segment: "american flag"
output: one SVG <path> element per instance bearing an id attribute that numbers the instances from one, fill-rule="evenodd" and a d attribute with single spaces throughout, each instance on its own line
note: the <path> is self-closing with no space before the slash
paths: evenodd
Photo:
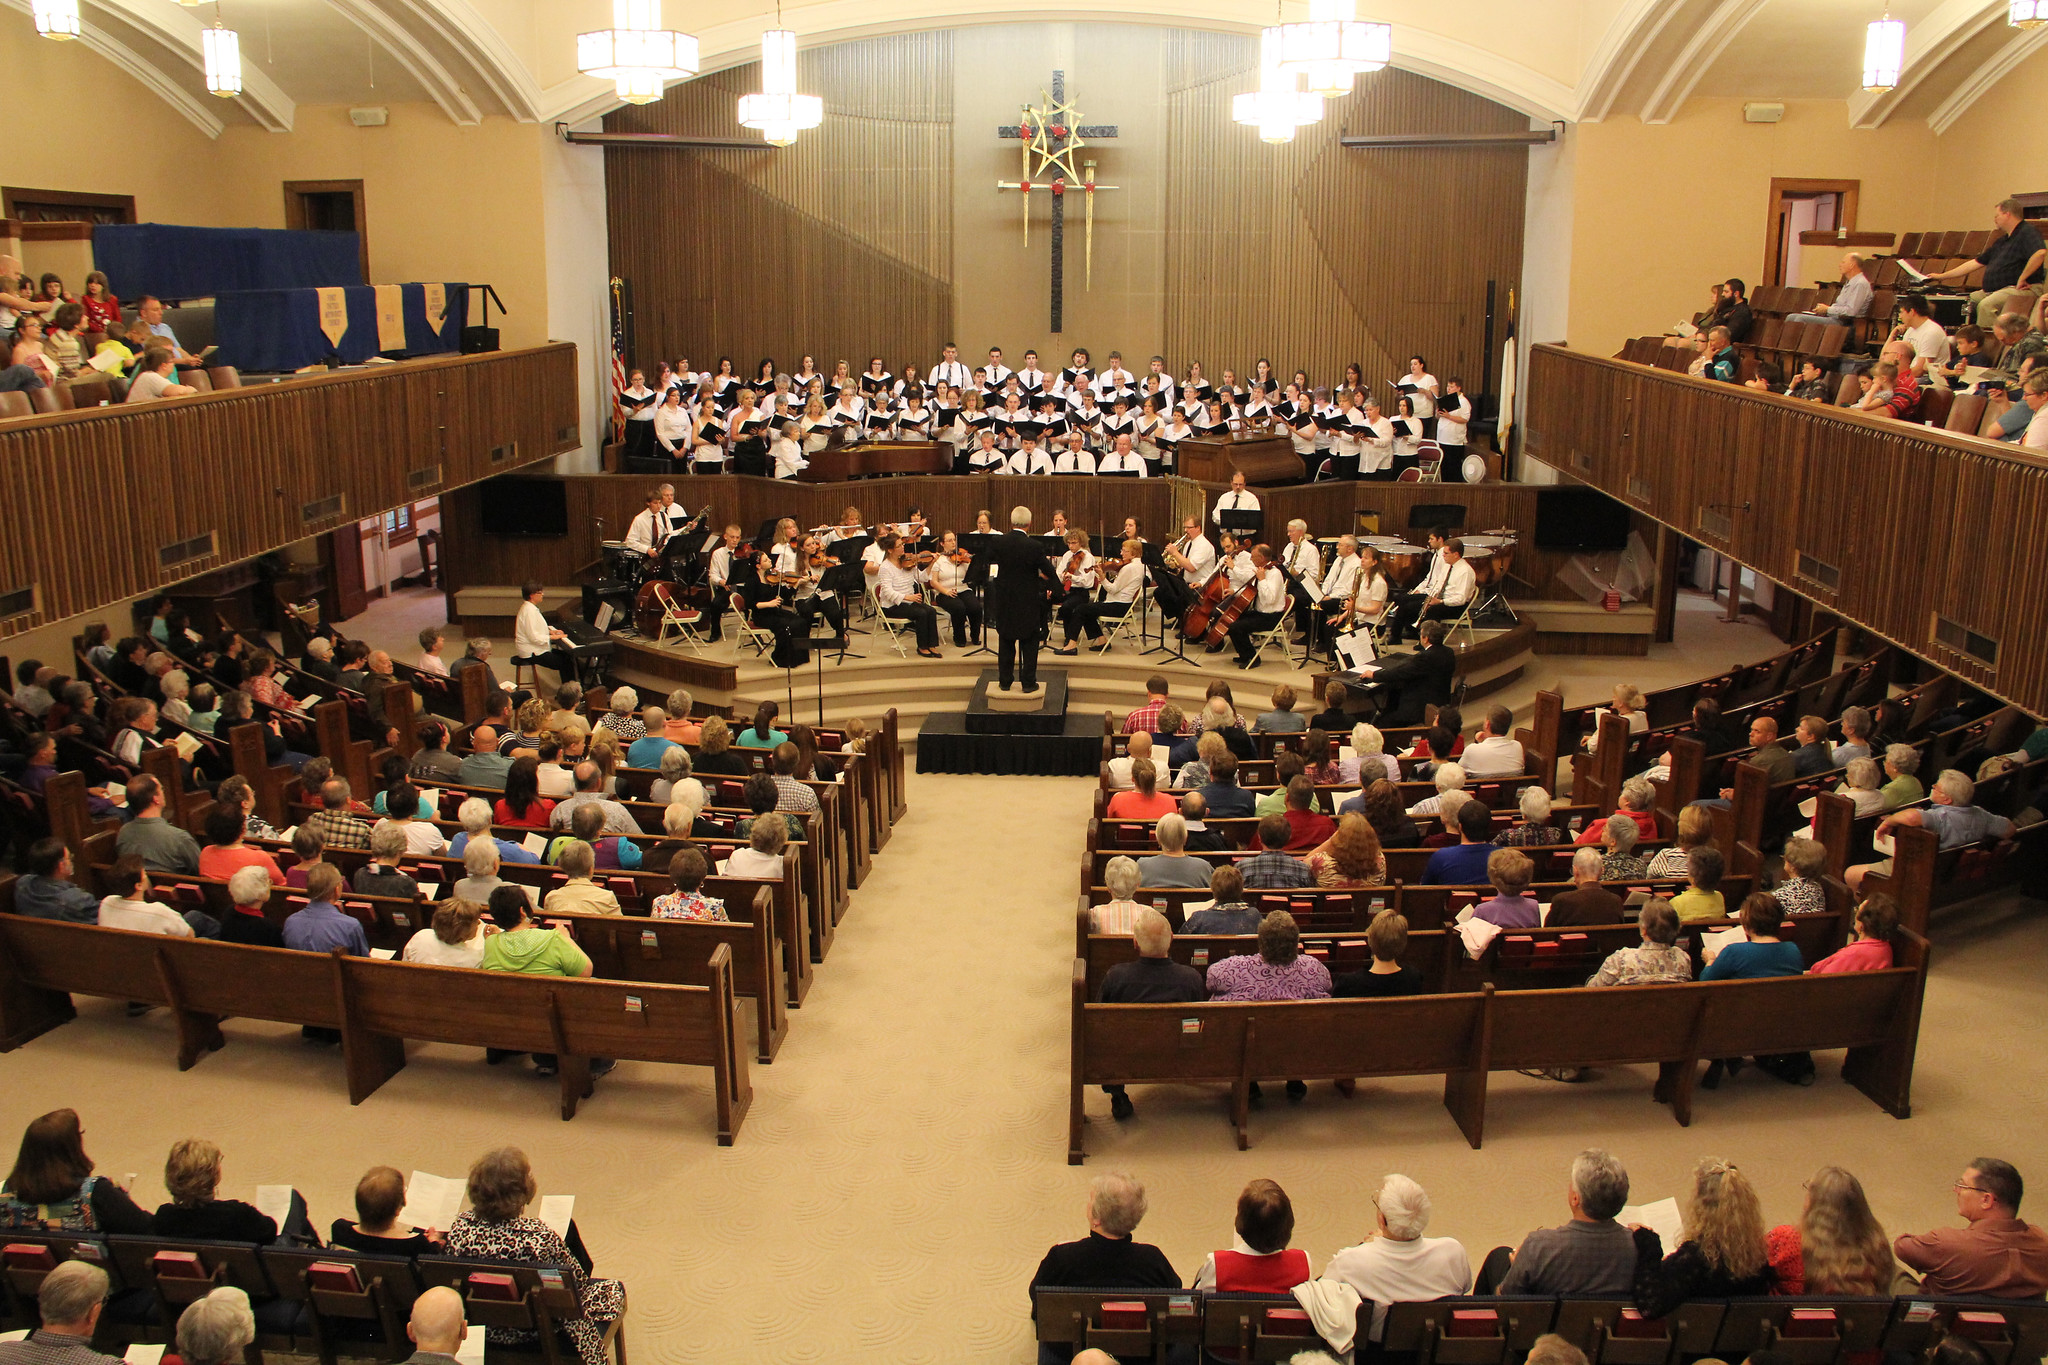
<path id="1" fill-rule="evenodd" d="M 612 342 L 611 391 L 611 426 L 613 443 L 624 443 L 626 413 L 622 398 L 627 382 L 623 320 L 622 291 L 623 281 L 617 277 L 610 279 L 611 298 Z"/>

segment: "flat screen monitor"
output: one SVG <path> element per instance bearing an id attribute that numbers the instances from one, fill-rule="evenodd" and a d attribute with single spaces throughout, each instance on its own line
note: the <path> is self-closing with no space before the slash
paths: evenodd
<path id="1" fill-rule="evenodd" d="M 565 482 L 558 479 L 518 477 L 498 477 L 479 485 L 479 511 L 482 532 L 489 535 L 519 537 L 562 537 L 568 533 L 568 513 Z"/>
<path id="2" fill-rule="evenodd" d="M 1538 492 L 1534 539 L 1536 548 L 1584 553 L 1620 551 L 1626 548 L 1631 528 L 1630 508 L 1599 490 L 1585 487 L 1548 488 Z"/>

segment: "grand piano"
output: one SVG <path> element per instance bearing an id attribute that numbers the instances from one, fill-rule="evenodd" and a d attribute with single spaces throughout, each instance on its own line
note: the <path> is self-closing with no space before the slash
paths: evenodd
<path id="1" fill-rule="evenodd" d="M 951 473 L 953 462 L 951 448 L 944 443 L 933 441 L 887 441 L 844 446 L 834 445 L 809 457 L 809 464 L 798 476 L 802 482 L 840 482 L 854 478 L 893 475 Z"/>

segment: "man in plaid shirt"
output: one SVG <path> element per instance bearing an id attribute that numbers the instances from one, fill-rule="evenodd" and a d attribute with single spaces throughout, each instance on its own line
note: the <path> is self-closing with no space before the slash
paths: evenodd
<path id="1" fill-rule="evenodd" d="M 1291 827 L 1285 813 L 1275 812 L 1264 816 L 1259 825 L 1259 840 L 1266 850 L 1237 863 L 1247 889 L 1280 889 L 1309 887 L 1315 884 L 1314 877 L 1304 860 L 1279 850 L 1290 841 Z"/>
<path id="2" fill-rule="evenodd" d="M 1147 699 L 1145 704 L 1129 712 L 1123 726 L 1123 733 L 1156 732 L 1159 712 L 1162 707 L 1168 704 L 1168 681 L 1164 676 L 1155 674 L 1146 680 Z"/>

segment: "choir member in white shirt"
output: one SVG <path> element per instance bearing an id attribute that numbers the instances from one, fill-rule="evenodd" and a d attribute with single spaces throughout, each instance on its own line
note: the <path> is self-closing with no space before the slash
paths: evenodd
<path id="1" fill-rule="evenodd" d="M 1053 391 L 1071 406 L 1076 404 L 1082 392 L 1087 391 L 1094 378 L 1089 351 L 1079 347 L 1072 353 L 1069 366 L 1062 371 Z"/>
<path id="2" fill-rule="evenodd" d="M 1046 391 L 1047 374 L 1040 368 L 1038 354 L 1035 350 L 1027 350 L 1024 355 L 1023 367 L 1016 371 L 1012 377 L 1016 380 L 1020 391 L 1026 398 L 1034 402 Z"/>
<path id="3" fill-rule="evenodd" d="M 1102 416 L 1100 423 L 1101 440 L 1105 446 L 1112 444 L 1118 435 L 1135 435 L 1136 419 L 1130 410 L 1130 403 L 1127 395 L 1120 393 L 1113 398 L 1110 411 Z"/>
<path id="4" fill-rule="evenodd" d="M 1314 404 L 1304 397 L 1295 385 L 1290 384 L 1286 390 L 1286 398 L 1276 413 L 1287 427 L 1296 454 L 1302 458 L 1309 469 L 1315 470 L 1319 430 L 1316 423 Z"/>
<path id="5" fill-rule="evenodd" d="M 906 364 L 902 375 L 891 388 L 891 395 L 900 402 L 906 402 L 912 394 L 929 395 L 929 386 L 915 364 Z"/>
<path id="6" fill-rule="evenodd" d="M 1282 387 L 1275 375 L 1270 361 L 1262 357 L 1256 361 L 1254 374 L 1250 387 L 1250 392 L 1262 395 L 1269 404 L 1279 396 Z"/>
<path id="7" fill-rule="evenodd" d="M 1131 437 L 1127 434 L 1117 436 L 1108 452 L 1096 462 L 1095 471 L 1098 475 L 1147 478 L 1146 462 L 1133 450 Z"/>
<path id="8" fill-rule="evenodd" d="M 679 389 L 668 390 L 665 400 L 655 409 L 651 422 L 651 433 L 659 453 L 677 461 L 685 460 L 690 443 L 691 422 L 689 410 L 683 405 L 683 395 Z"/>
<path id="9" fill-rule="evenodd" d="M 957 648 L 981 644 L 983 629 L 983 608 L 980 596 L 966 585 L 965 578 L 970 557 L 961 551 L 955 533 L 948 529 L 941 537 L 939 555 L 927 571 L 927 581 L 932 591 L 932 602 L 951 617 L 953 641 Z"/>
<path id="10" fill-rule="evenodd" d="M 1136 377 L 1123 367 L 1120 352 L 1112 351 L 1108 358 L 1108 364 L 1093 386 L 1099 400 L 1104 405 L 1112 404 L 1119 394 L 1127 395 L 1135 391 Z"/>
<path id="11" fill-rule="evenodd" d="M 1407 374 L 1397 382 L 1397 387 L 1413 399 L 1417 417 L 1426 423 L 1435 415 L 1440 387 L 1435 377 L 1429 373 L 1424 357 L 1417 355 L 1410 358 Z M 1430 433 L 1426 424 L 1422 433 L 1426 438 Z"/>
<path id="12" fill-rule="evenodd" d="M 907 553 L 896 536 L 886 533 L 876 542 L 884 546 L 886 557 L 879 569 L 873 587 L 877 602 L 886 616 L 910 622 L 914 629 L 920 657 L 940 658 L 936 610 L 922 599 L 921 590 L 926 574 L 912 567 Z"/>
<path id="13" fill-rule="evenodd" d="M 573 657 L 566 647 L 568 637 L 563 631 L 547 622 L 540 605 L 544 599 L 544 585 L 530 581 L 522 585 L 522 603 L 515 618 L 514 665 L 528 663 L 556 671 L 559 683 L 573 681 L 575 677 Z"/>
<path id="14" fill-rule="evenodd" d="M 1176 468 L 1178 447 L 1182 441 L 1193 438 L 1194 434 L 1183 412 L 1175 406 L 1166 413 L 1157 441 L 1160 463 L 1163 470 L 1169 472 Z"/>
<path id="15" fill-rule="evenodd" d="M 1409 394 L 1403 393 L 1397 400 L 1397 412 L 1388 423 L 1394 435 L 1392 450 L 1394 471 L 1397 479 L 1402 471 L 1419 466 L 1419 451 L 1424 425 L 1415 412 L 1415 405 Z"/>
<path id="16" fill-rule="evenodd" d="M 1198 592 L 1211 575 L 1217 559 L 1217 549 L 1203 533 L 1199 518 L 1190 516 L 1184 519 L 1182 538 L 1168 546 L 1161 554 L 1168 568 L 1181 574 L 1187 586 Z"/>
<path id="17" fill-rule="evenodd" d="M 805 455 L 820 453 L 829 446 L 835 425 L 825 406 L 822 398 L 814 396 L 807 401 L 799 426 Z"/>
<path id="18" fill-rule="evenodd" d="M 779 436 L 771 446 L 769 454 L 772 462 L 773 476 L 777 479 L 793 479 L 810 463 L 804 456 L 801 439 L 801 429 L 797 423 L 791 422 L 781 426 Z"/>
<path id="19" fill-rule="evenodd" d="M 1080 432 L 1071 432 L 1067 434 L 1065 446 L 1059 450 L 1054 462 L 1054 472 L 1068 474 L 1085 474 L 1092 475 L 1098 472 L 1096 457 L 1088 450 L 1085 438 Z"/>
<path id="20" fill-rule="evenodd" d="M 1228 631 L 1228 639 L 1235 647 L 1239 666 L 1248 667 L 1257 659 L 1253 637 L 1271 630 L 1278 624 L 1287 609 L 1288 595 L 1285 577 L 1271 559 L 1268 546 L 1258 544 L 1249 553 L 1251 572 L 1247 580 L 1257 582 L 1256 594 L 1250 608 L 1241 613 Z M 1221 652 L 1220 644 L 1210 648 L 1209 652 Z"/>
<path id="21" fill-rule="evenodd" d="M 967 464 L 970 473 L 985 474 L 1004 472 L 1007 464 L 1006 454 L 996 446 L 996 436 L 995 431 L 983 428 L 976 439 L 976 443 L 968 457 Z"/>
<path id="22" fill-rule="evenodd" d="M 1211 521 L 1219 527 L 1223 525 L 1223 515 L 1226 511 L 1235 512 L 1256 513 L 1261 510 L 1261 503 L 1257 495 L 1248 491 L 1245 476 L 1242 471 L 1233 471 L 1229 492 L 1219 496 L 1211 515 Z"/>
<path id="23" fill-rule="evenodd" d="M 1066 550 L 1053 566 L 1063 588 L 1063 596 L 1056 613 L 1062 627 L 1065 647 L 1054 652 L 1063 656 L 1077 653 L 1077 641 L 1082 631 L 1082 613 L 1092 601 L 1099 581 L 1096 557 L 1087 549 L 1087 536 L 1079 530 L 1065 531 Z"/>
<path id="24" fill-rule="evenodd" d="M 840 387 L 838 397 L 828 414 L 832 421 L 842 443 L 851 443 L 859 439 L 867 413 L 866 403 L 859 397 L 856 387 L 850 382 Z"/>
<path id="25" fill-rule="evenodd" d="M 946 385 L 956 390 L 963 388 L 969 380 L 969 370 L 959 359 L 956 345 L 949 344 L 944 347 L 942 360 L 933 369 L 932 378 L 935 383 Z"/>
<path id="26" fill-rule="evenodd" d="M 674 511 L 674 485 L 665 483 L 650 491 L 646 500 L 646 508 L 631 521 L 625 540 L 629 547 L 651 559 L 658 559 L 669 535 L 679 528 L 686 518 Z"/>
<path id="27" fill-rule="evenodd" d="M 1444 391 L 1437 401 L 1434 422 L 1436 440 L 1444 452 L 1439 477 L 1443 482 L 1463 482 L 1462 467 L 1468 444 L 1468 425 L 1474 413 L 1474 405 L 1464 393 L 1461 379 L 1454 376 L 1445 381 Z"/>
<path id="28" fill-rule="evenodd" d="M 1392 423 L 1382 415 L 1376 400 L 1369 396 L 1364 399 L 1362 410 L 1352 418 L 1360 448 L 1358 460 L 1358 478 L 1385 482 L 1394 478 L 1394 433 Z"/>
<path id="29" fill-rule="evenodd" d="M 1009 473 L 1024 475 L 1051 474 L 1055 472 L 1054 462 L 1048 453 L 1038 448 L 1036 438 L 1030 435 L 1026 435 L 1021 438 L 1018 450 L 1007 459 L 1005 467 Z"/>
<path id="30" fill-rule="evenodd" d="M 988 354 L 988 361 L 982 372 L 984 389 L 988 391 L 1000 391 L 1013 372 L 1002 363 L 1003 355 L 1001 347 L 990 347 Z"/>
<path id="31" fill-rule="evenodd" d="M 922 441 L 932 438 L 934 414 L 919 395 L 908 399 L 902 411 L 896 415 L 896 439 Z"/>
<path id="32" fill-rule="evenodd" d="M 813 357 L 806 355 L 801 358 L 798 370 L 791 375 L 793 386 L 800 392 L 808 392 L 812 381 L 823 379 L 816 367 Z"/>
<path id="33" fill-rule="evenodd" d="M 1164 432 L 1166 424 L 1161 412 L 1162 405 L 1156 398 L 1146 397 L 1134 417 L 1132 429 L 1134 450 L 1151 470 L 1157 471 L 1161 455 L 1159 441 Z"/>
<path id="34" fill-rule="evenodd" d="M 883 357 L 872 357 L 868 368 L 858 378 L 860 396 L 872 406 L 878 398 L 893 396 L 894 376 L 884 369 Z"/>
<path id="35" fill-rule="evenodd" d="M 1068 419 L 1071 428 L 1084 433 L 1092 443 L 1103 435 L 1102 425 L 1105 415 L 1097 404 L 1093 393 L 1084 389 L 1081 393 L 1080 401 L 1073 407 Z"/>
<path id="36" fill-rule="evenodd" d="M 1022 406 L 1021 396 L 1011 392 L 1004 398 L 1002 407 L 993 414 L 992 425 L 1000 447 L 1013 452 L 1019 448 L 1022 438 L 1018 425 L 1033 421 L 1031 413 Z"/>
<path id="37" fill-rule="evenodd" d="M 1147 379 L 1148 386 L 1152 380 L 1158 380 L 1158 391 L 1162 394 L 1165 406 L 1172 406 L 1175 398 L 1176 384 L 1167 368 L 1163 357 L 1155 355 L 1150 361 Z"/>
<path id="38" fill-rule="evenodd" d="M 1213 398 L 1204 403 L 1202 415 L 1193 423 L 1196 436 L 1204 439 L 1219 440 L 1227 438 L 1231 431 L 1231 423 L 1222 398 Z"/>

